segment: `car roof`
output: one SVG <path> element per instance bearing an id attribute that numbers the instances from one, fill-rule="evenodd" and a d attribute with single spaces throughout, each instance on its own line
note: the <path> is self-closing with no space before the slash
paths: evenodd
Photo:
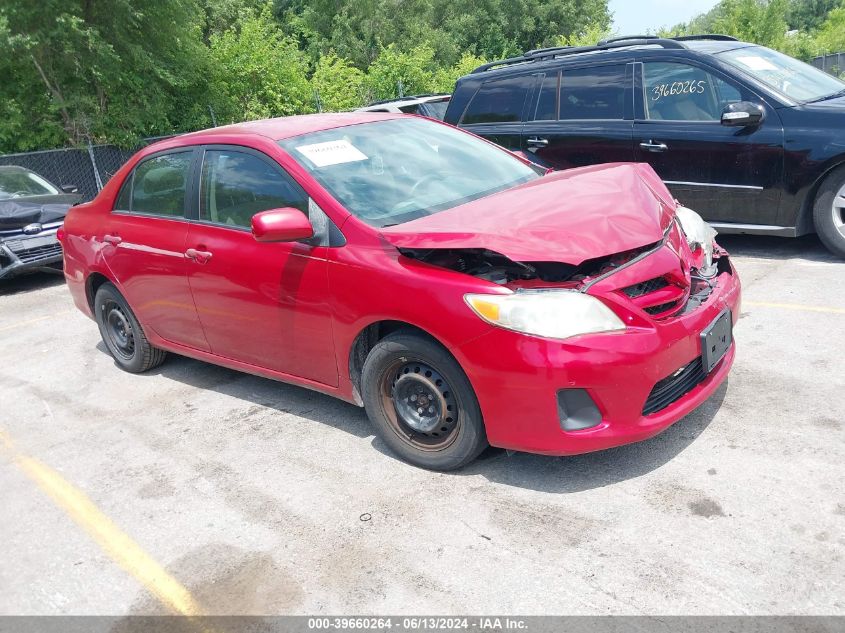
<path id="1" fill-rule="evenodd" d="M 251 121 L 230 125 L 207 129 L 182 135 L 176 138 L 185 139 L 197 139 L 205 136 L 234 135 L 257 135 L 266 137 L 276 141 L 304 134 L 327 130 L 345 126 L 397 118 L 404 116 L 395 113 L 359 112 L 348 112 L 346 113 L 328 113 L 292 116 Z"/>
<path id="2" fill-rule="evenodd" d="M 14 165 L 0 165 L 0 172 L 21 172 L 36 173 L 31 170 L 22 166 Z"/>

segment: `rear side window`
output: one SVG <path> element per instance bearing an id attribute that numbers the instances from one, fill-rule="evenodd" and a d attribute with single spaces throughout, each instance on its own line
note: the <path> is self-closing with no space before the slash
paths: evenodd
<path id="1" fill-rule="evenodd" d="M 563 70 L 561 78 L 560 103 L 560 119 L 615 120 L 624 120 L 625 76 L 625 65 L 611 65 L 567 70 Z"/>
<path id="2" fill-rule="evenodd" d="M 157 156 L 144 161 L 135 168 L 131 188 L 131 197 L 128 211 L 147 214 L 171 217 L 184 217 L 185 213 L 186 190 L 193 151 L 182 152 Z M 121 192 L 118 208 L 125 202 L 124 192 Z"/>
<path id="3" fill-rule="evenodd" d="M 516 122 L 521 121 L 523 105 L 529 88 L 534 76 L 528 75 L 493 81 L 485 82 L 472 99 L 463 116 L 460 124 L 467 125 L 482 123 Z"/>
<path id="4" fill-rule="evenodd" d="M 308 196 L 291 177 L 258 156 L 238 151 L 208 150 L 204 155 L 200 189 L 200 220 L 249 229 L 253 215 L 262 211 L 286 207 L 297 208 L 307 214 L 308 206 Z"/>

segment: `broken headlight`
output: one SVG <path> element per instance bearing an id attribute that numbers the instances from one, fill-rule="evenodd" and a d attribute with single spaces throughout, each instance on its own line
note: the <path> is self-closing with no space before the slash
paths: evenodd
<path id="1" fill-rule="evenodd" d="M 704 255 L 704 262 L 698 271 L 701 277 L 709 279 L 716 275 L 717 269 L 713 262 L 713 256 L 714 240 L 718 232 L 704 221 L 698 213 L 686 207 L 679 205 L 676 209 L 675 215 L 680 224 L 682 230 L 691 249 L 695 250 L 700 247 Z"/>
<path id="2" fill-rule="evenodd" d="M 537 290 L 498 295 L 484 294 L 469 294 L 465 296 L 466 302 L 480 318 L 494 325 L 519 332 L 548 338 L 563 339 L 583 334 L 624 330 L 625 325 L 614 312 L 598 299 L 577 291 L 565 290 Z"/>

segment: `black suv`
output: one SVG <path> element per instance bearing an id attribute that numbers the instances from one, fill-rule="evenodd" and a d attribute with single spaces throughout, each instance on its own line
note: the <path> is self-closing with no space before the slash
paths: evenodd
<path id="1" fill-rule="evenodd" d="M 681 203 L 696 210 L 720 232 L 796 236 L 816 231 L 831 250 L 845 258 L 845 83 L 817 69 L 778 52 L 717 34 L 666 39 L 641 36 L 609 39 L 589 47 L 564 47 L 530 51 L 522 56 L 486 64 L 459 80 L 444 119 L 558 170 L 603 162 L 637 161 L 650 163 Z"/>

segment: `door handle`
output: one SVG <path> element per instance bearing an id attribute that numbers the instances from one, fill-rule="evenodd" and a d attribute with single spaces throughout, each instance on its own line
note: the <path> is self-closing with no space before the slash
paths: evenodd
<path id="1" fill-rule="evenodd" d="M 203 264 L 207 262 L 212 257 L 212 253 L 208 251 L 205 251 L 192 248 L 188 248 L 184 253 L 186 257 L 193 260 L 198 263 Z"/>
<path id="2" fill-rule="evenodd" d="M 103 236 L 103 242 L 105 242 L 114 245 L 120 244 L 122 242 L 122 238 L 116 234 L 108 235 L 108 234 Z"/>
<path id="3" fill-rule="evenodd" d="M 545 147 L 549 145 L 548 139 L 542 138 L 534 136 L 536 137 L 531 137 L 526 140 L 527 145 L 531 147 Z"/>
<path id="4" fill-rule="evenodd" d="M 663 143 L 655 143 L 650 140 L 639 143 L 639 147 L 644 150 L 655 153 L 664 152 L 669 149 L 667 145 Z"/>

